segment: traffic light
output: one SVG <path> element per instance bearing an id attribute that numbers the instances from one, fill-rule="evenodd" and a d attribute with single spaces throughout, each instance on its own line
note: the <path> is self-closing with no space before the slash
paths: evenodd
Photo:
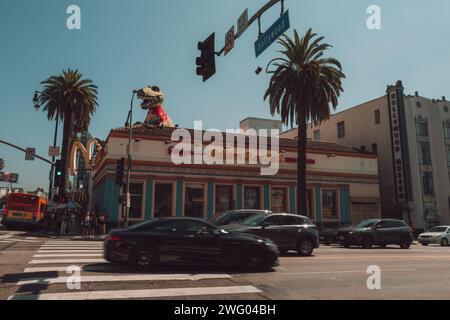
<path id="1" fill-rule="evenodd" d="M 121 195 L 123 196 L 119 196 L 118 201 L 120 205 L 125 205 L 126 203 L 126 195 Z"/>
<path id="2" fill-rule="evenodd" d="M 55 168 L 54 186 L 55 187 L 61 187 L 62 181 L 62 161 L 60 160 L 56 160 L 54 168 Z"/>
<path id="3" fill-rule="evenodd" d="M 197 69 L 196 71 L 197 75 L 202 76 L 204 82 L 210 78 L 210 77 L 216 73 L 215 56 L 215 33 L 213 33 L 204 41 L 198 43 L 198 49 L 201 53 L 200 57 L 196 58 Z"/>
<path id="4" fill-rule="evenodd" d="M 116 171 L 116 185 L 121 186 L 123 181 L 124 172 L 125 164 L 125 158 L 121 158 L 123 159 L 117 160 Z"/>

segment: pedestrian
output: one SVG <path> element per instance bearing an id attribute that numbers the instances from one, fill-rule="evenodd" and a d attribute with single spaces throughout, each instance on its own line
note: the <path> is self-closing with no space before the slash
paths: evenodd
<path id="1" fill-rule="evenodd" d="M 97 216 L 95 212 L 93 212 L 91 213 L 90 224 L 90 238 L 94 238 L 97 232 L 98 224 Z"/>
<path id="2" fill-rule="evenodd" d="M 88 236 L 89 236 L 90 229 L 91 225 L 91 219 L 90 212 L 86 212 L 86 213 L 83 219 L 82 220 L 82 238 L 84 239 Z"/>
<path id="3" fill-rule="evenodd" d="M 60 227 L 60 236 L 62 236 L 66 235 L 68 225 L 69 217 L 69 216 L 66 210 L 65 209 L 61 216 Z"/>
<path id="4" fill-rule="evenodd" d="M 106 233 L 106 228 L 107 224 L 108 216 L 105 210 L 103 210 L 99 217 L 99 231 L 100 235 L 105 235 Z"/>

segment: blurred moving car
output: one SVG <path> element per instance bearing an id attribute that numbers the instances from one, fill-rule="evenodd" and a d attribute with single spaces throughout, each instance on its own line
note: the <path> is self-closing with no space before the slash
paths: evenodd
<path id="1" fill-rule="evenodd" d="M 426 232 L 419 235 L 418 238 L 418 242 L 423 245 L 426 246 L 429 244 L 439 244 L 442 246 L 448 246 L 450 242 L 450 226 L 437 226 L 432 228 Z"/>
<path id="2" fill-rule="evenodd" d="M 290 250 L 296 251 L 300 256 L 308 256 L 312 255 L 314 249 L 319 247 L 319 236 L 317 228 L 311 220 L 307 217 L 298 215 L 281 213 L 258 213 L 245 220 L 239 225 L 232 225 L 223 227 L 226 231 L 242 233 L 248 233 L 253 234 L 270 239 L 280 248 L 280 253 L 285 254 Z"/>
<path id="3" fill-rule="evenodd" d="M 107 237 L 104 246 L 104 258 L 111 262 L 128 263 L 140 269 L 150 269 L 162 264 L 190 266 L 194 265 L 205 266 L 240 266 L 248 270 L 257 271 L 278 265 L 278 248 L 272 241 L 253 235 L 248 234 L 230 233 L 220 229 L 200 219 L 192 218 L 161 218 L 134 225 L 127 229 L 111 231 Z"/>
<path id="4" fill-rule="evenodd" d="M 215 215 L 208 220 L 208 222 L 216 226 L 221 226 L 233 224 L 238 224 L 257 213 L 263 213 L 267 214 L 272 212 L 271 211 L 263 210 L 239 209 L 241 210 L 230 210 L 215 214 Z"/>
<path id="5" fill-rule="evenodd" d="M 339 243 L 337 237 L 338 230 L 337 229 L 327 228 L 320 231 L 319 232 L 320 243 L 322 243 L 328 246 L 332 244 L 337 244 Z"/>
<path id="6" fill-rule="evenodd" d="M 397 244 L 403 249 L 408 249 L 413 241 L 413 235 L 411 227 L 406 224 L 403 220 L 389 219 L 371 219 L 360 222 L 358 225 L 347 228 L 340 228 L 337 234 L 339 243 L 345 247 L 349 247 L 353 245 L 360 246 L 364 248 L 369 249 L 376 245 L 383 248 L 391 244 Z"/>

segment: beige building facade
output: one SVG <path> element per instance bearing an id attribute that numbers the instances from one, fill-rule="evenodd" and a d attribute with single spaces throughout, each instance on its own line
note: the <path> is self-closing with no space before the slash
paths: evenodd
<path id="1" fill-rule="evenodd" d="M 392 217 L 404 219 L 417 229 L 426 229 L 439 224 L 450 224 L 450 103 L 443 97 L 439 99 L 430 99 L 419 96 L 417 92 L 413 95 L 405 95 L 401 80 L 394 85 L 388 86 L 386 95 L 335 114 L 327 121 L 318 126 L 308 127 L 308 137 L 314 140 L 334 142 L 376 154 L 378 158 L 381 204 L 381 212 L 384 217 Z M 295 138 L 297 133 L 295 129 L 281 134 L 286 138 Z"/>

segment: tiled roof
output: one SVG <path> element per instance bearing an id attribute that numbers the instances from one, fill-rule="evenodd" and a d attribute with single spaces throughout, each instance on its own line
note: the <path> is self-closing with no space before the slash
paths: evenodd
<path id="1" fill-rule="evenodd" d="M 353 153 L 370 154 L 357 149 L 350 146 L 339 144 L 331 142 L 320 141 L 316 141 L 308 139 L 307 144 L 307 149 L 313 151 Z M 133 125 L 133 135 L 140 136 L 146 136 L 165 137 L 170 138 L 175 128 L 165 128 L 156 126 L 146 125 Z M 280 138 L 280 147 L 290 147 L 295 148 L 297 145 L 297 140 L 295 139 Z M 129 129 L 125 127 L 120 128 L 112 129 L 110 135 L 126 135 L 129 133 Z M 193 129 L 187 129 L 193 136 L 194 131 Z"/>

